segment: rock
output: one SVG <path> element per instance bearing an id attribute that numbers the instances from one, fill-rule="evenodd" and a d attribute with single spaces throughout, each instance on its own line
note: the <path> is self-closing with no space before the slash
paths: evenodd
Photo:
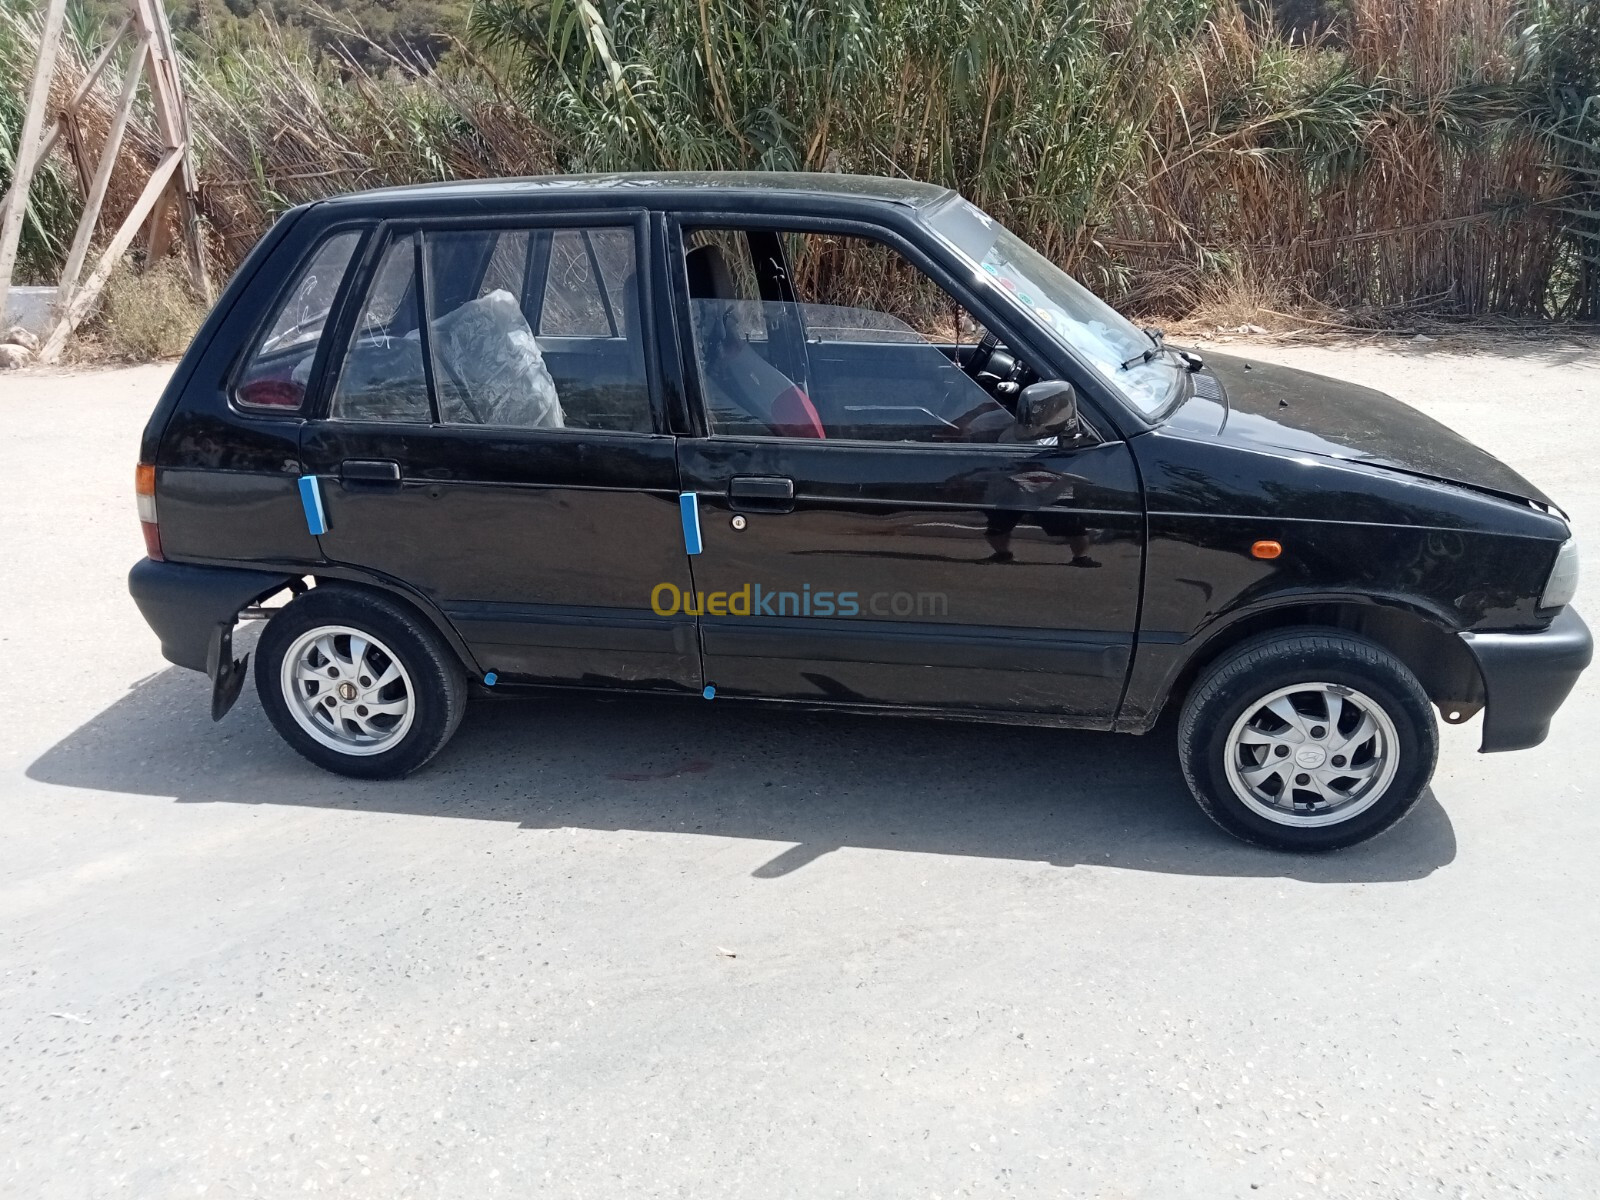
<path id="1" fill-rule="evenodd" d="M 0 344 L 10 344 L 20 346 L 31 352 L 37 352 L 41 342 L 36 335 L 19 324 L 6 330 L 4 334 L 0 336 Z"/>
<path id="2" fill-rule="evenodd" d="M 1418 333 L 1411 339 L 1414 343 L 1432 343 L 1437 339 Z"/>
<path id="3" fill-rule="evenodd" d="M 0 343 L 0 370 L 18 369 L 26 365 L 32 357 L 29 349 L 21 345 L 6 343 Z"/>
<path id="4" fill-rule="evenodd" d="M 1267 329 L 1253 323 L 1242 326 L 1240 331 L 1257 336 L 1265 335 L 1268 333 Z"/>

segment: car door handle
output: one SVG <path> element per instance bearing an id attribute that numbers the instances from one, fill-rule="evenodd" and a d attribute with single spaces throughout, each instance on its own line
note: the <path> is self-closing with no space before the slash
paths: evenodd
<path id="1" fill-rule="evenodd" d="M 776 512 L 789 512 L 794 508 L 795 488 L 793 480 L 785 477 L 767 476 L 735 476 L 730 481 L 728 491 L 730 506 L 733 510 Z"/>
<path id="2" fill-rule="evenodd" d="M 340 477 L 342 484 L 364 486 L 399 486 L 402 475 L 400 464 L 392 460 L 371 460 L 349 459 L 340 464 Z"/>

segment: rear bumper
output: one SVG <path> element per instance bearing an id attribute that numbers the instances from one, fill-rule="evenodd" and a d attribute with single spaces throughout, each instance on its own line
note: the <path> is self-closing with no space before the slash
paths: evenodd
<path id="1" fill-rule="evenodd" d="M 1546 631 L 1510 633 L 1463 633 L 1461 637 L 1478 663 L 1485 687 L 1485 714 L 1480 752 L 1517 750 L 1534 746 L 1545 740 L 1553 716 L 1593 656 L 1593 639 L 1583 619 L 1569 606 L 1560 612 Z"/>
<path id="2" fill-rule="evenodd" d="M 227 640 L 239 611 L 250 603 L 285 586 L 292 576 L 240 568 L 209 567 L 144 559 L 135 564 L 129 575 L 129 590 L 142 615 L 159 638 L 163 655 L 173 664 L 209 674 L 214 680 L 227 661 Z"/>

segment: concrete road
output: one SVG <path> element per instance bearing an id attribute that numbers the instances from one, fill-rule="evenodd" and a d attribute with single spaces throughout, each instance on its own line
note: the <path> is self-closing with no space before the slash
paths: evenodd
<path id="1" fill-rule="evenodd" d="M 0 600 L 0 1194 L 9 1197 L 793 1197 L 1592 1197 L 1600 1193 L 1600 1065 L 1597 1054 L 1600 673 L 1590 673 L 1539 750 L 1480 758 L 1473 726 L 1447 730 L 1434 789 L 1407 823 L 1379 842 L 1330 858 L 1285 857 L 1228 842 L 1187 799 L 1167 735 L 1143 739 L 682 706 L 571 700 L 479 706 L 433 768 L 404 784 L 364 785 L 317 772 L 277 741 L 252 694 L 214 727 L 202 678 L 167 667 L 124 591 L 124 570 L 140 552 L 131 492 L 138 433 L 165 371 L 0 377 L 5 426 Z M 1388 387 L 1479 440 L 1546 487 L 1593 537 L 1600 528 L 1600 361 L 1593 350 L 1516 347 L 1492 356 L 1410 347 L 1262 349 L 1266 356 Z"/>

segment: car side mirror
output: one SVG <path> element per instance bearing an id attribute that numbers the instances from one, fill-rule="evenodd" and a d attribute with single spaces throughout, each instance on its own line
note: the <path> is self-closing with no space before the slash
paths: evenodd
<path id="1" fill-rule="evenodd" d="M 1046 380 L 1032 384 L 1022 390 L 1017 399 L 1017 422 L 1025 440 L 1038 440 L 1053 436 L 1076 437 L 1080 427 L 1075 388 L 1070 383 L 1060 380 Z"/>

